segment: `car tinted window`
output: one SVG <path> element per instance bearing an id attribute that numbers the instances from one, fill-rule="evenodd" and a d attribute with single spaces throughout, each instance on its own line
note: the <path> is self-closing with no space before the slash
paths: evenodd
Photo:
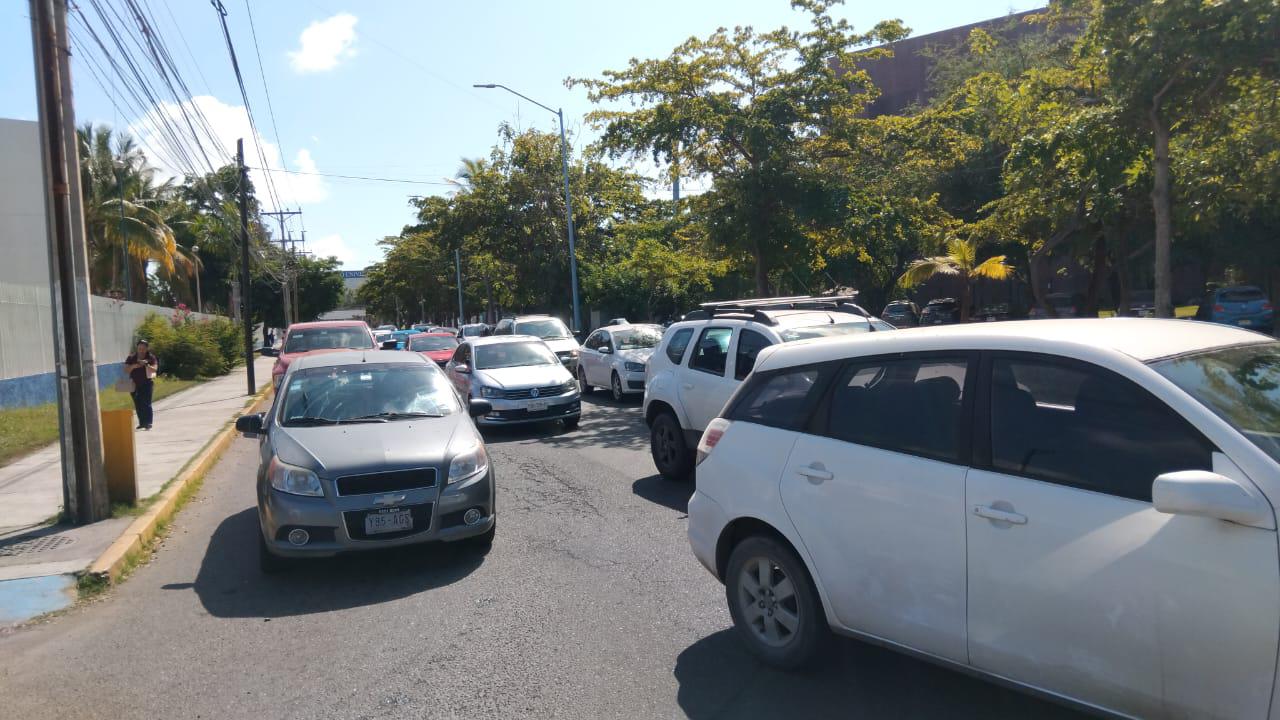
<path id="1" fill-rule="evenodd" d="M 1157 475 L 1175 470 L 1211 470 L 1210 448 L 1206 441 L 1168 408 L 1128 380 L 1100 368 L 1042 360 L 997 358 L 992 365 L 991 400 L 991 458 L 996 470 L 1148 502 L 1151 498 L 1151 484 Z"/>
<path id="2" fill-rule="evenodd" d="M 820 374 L 818 368 L 799 368 L 773 373 L 751 380 L 744 389 L 741 396 L 734 404 L 729 416 L 733 420 L 737 420 L 786 429 L 799 429 L 805 425 L 819 380 Z"/>
<path id="3" fill-rule="evenodd" d="M 761 350 L 773 343 L 768 338 L 757 332 L 744 328 L 740 333 L 735 358 L 735 379 L 742 380 L 750 373 L 754 366 L 756 358 Z"/>
<path id="4" fill-rule="evenodd" d="M 675 332 L 668 343 L 665 352 L 669 359 L 676 364 L 680 364 L 692 336 L 693 328 L 683 328 Z"/>
<path id="5" fill-rule="evenodd" d="M 953 462 L 964 458 L 961 412 L 968 362 L 963 358 L 932 357 L 854 362 L 845 367 L 836 381 L 827 414 L 827 433 L 835 439 Z"/>
<path id="6" fill-rule="evenodd" d="M 1219 296 L 1220 301 L 1225 302 L 1252 302 L 1265 300 L 1265 295 L 1257 288 L 1246 287 L 1220 291 Z"/>
<path id="7" fill-rule="evenodd" d="M 370 333 L 362 328 L 354 327 L 321 327 L 290 330 L 283 351 L 287 353 L 297 353 L 323 349 L 369 349 L 373 347 Z"/>
<path id="8" fill-rule="evenodd" d="M 430 352 L 435 351 L 450 350 L 457 347 L 458 343 L 455 337 L 436 336 L 431 337 L 415 337 L 410 339 L 410 350 L 421 352 Z"/>
<path id="9" fill-rule="evenodd" d="M 689 367 L 714 374 L 723 376 L 725 371 L 727 356 L 727 352 L 733 329 L 712 327 L 703 330 L 695 347 L 689 362 Z"/>

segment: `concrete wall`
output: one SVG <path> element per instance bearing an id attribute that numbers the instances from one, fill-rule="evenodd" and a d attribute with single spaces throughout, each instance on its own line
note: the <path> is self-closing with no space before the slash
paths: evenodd
<path id="1" fill-rule="evenodd" d="M 43 286 L 49 283 L 49 268 L 45 226 L 44 200 L 42 194 L 42 170 L 37 123 L 0 118 L 0 260 L 0 281 Z M 10 337 L 0 335 L 0 342 L 6 342 Z"/>

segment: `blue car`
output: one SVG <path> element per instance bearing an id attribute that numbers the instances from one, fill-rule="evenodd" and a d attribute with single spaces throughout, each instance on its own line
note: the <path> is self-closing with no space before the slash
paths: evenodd
<path id="1" fill-rule="evenodd" d="M 408 337 L 421 331 L 410 328 L 411 329 L 396 330 L 391 333 L 392 338 L 397 342 L 396 350 L 401 350 L 405 349 Z"/>
<path id="2" fill-rule="evenodd" d="M 1272 331 L 1274 319 L 1273 306 L 1261 289 L 1253 286 L 1233 286 L 1210 291 L 1200 305 L 1195 319 L 1236 326 L 1268 332 Z"/>

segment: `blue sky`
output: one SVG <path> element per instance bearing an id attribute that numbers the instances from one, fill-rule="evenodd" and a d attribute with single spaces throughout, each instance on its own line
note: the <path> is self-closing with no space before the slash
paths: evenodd
<path id="1" fill-rule="evenodd" d="M 578 0 L 548 3 L 387 0 L 342 3 L 334 0 L 249 0 L 280 138 L 273 132 L 243 0 L 223 0 L 268 164 L 323 173 L 414 179 L 432 184 L 391 183 L 273 174 L 282 205 L 301 207 L 305 215 L 289 224 L 295 234 L 305 226 L 310 251 L 338 256 L 350 270 L 380 259 L 376 241 L 412 221 L 409 195 L 443 193 L 461 158 L 488 155 L 500 121 L 554 131 L 553 116 L 503 91 L 472 89 L 472 83 L 504 83 L 552 107 L 562 106 L 576 146 L 590 141 L 595 134 L 580 120 L 591 108 L 583 90 L 563 87 L 565 77 L 597 76 L 602 70 L 622 68 L 631 57 L 661 57 L 690 35 L 706 35 L 721 26 L 752 25 L 761 29 L 804 25 L 806 19 L 784 0 L 653 0 L 625 3 Z M 207 0 L 146 0 L 189 88 L 230 154 L 236 137 L 250 134 L 215 12 Z M 860 30 L 893 16 L 921 34 L 1044 5 L 1035 0 L 900 0 L 891 4 L 855 0 L 834 10 Z M 36 119 L 28 8 L 24 0 L 9 0 L 0 15 L 0 117 Z M 82 63 L 73 66 L 77 120 L 129 127 L 147 141 L 147 122 L 118 98 L 119 112 Z M 121 0 L 106 0 L 108 6 L 123 7 Z M 254 175 L 261 195 L 263 178 Z"/>

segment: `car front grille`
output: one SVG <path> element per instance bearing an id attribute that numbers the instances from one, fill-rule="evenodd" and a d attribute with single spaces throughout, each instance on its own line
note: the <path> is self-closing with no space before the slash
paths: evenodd
<path id="1" fill-rule="evenodd" d="M 538 411 L 529 411 L 524 409 L 502 410 L 495 410 L 486 417 L 498 420 L 514 421 L 519 420 L 532 420 L 554 418 L 580 411 L 580 404 L 577 400 L 571 403 L 550 405 L 546 410 Z"/>
<path id="2" fill-rule="evenodd" d="M 436 486 L 436 470 L 432 468 L 420 468 L 344 476 L 336 479 L 335 484 L 339 496 L 363 495 L 432 487 Z"/>
<path id="3" fill-rule="evenodd" d="M 537 392 L 537 397 L 553 397 L 565 394 L 576 388 L 576 383 L 572 381 L 560 385 L 544 386 L 536 388 Z M 504 399 L 513 400 L 531 399 L 533 396 L 531 388 L 507 390 L 504 393 Z"/>

